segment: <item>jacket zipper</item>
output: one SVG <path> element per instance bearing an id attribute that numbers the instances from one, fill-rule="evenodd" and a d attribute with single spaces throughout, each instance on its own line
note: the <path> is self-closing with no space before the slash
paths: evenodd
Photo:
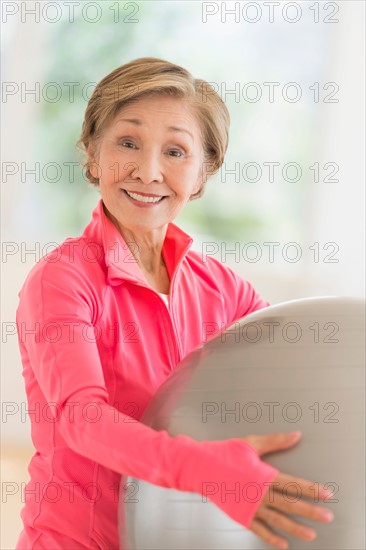
<path id="1" fill-rule="evenodd" d="M 188 250 L 193 242 L 191 241 L 186 248 L 184 254 L 181 258 L 173 274 L 170 287 L 171 292 L 171 296 L 172 297 L 168 296 L 168 303 L 169 307 L 164 303 L 165 306 L 168 310 L 169 316 L 175 337 L 175 340 L 177 344 L 178 352 L 178 363 L 183 359 L 183 355 L 180 338 L 177 337 L 177 333 L 175 321 L 174 310 L 173 305 L 174 291 L 174 287 L 176 275 L 179 271 L 180 266 L 184 259 Z M 160 295 L 159 297 L 163 302 L 164 300 Z"/>
<path id="2" fill-rule="evenodd" d="M 174 292 L 173 292 L 176 275 L 183 260 L 184 259 L 189 248 L 192 243 L 192 240 L 186 248 L 183 255 L 180 260 L 173 274 L 170 287 L 171 291 L 170 295 L 168 297 L 168 306 L 158 292 L 153 289 L 149 286 L 145 284 L 138 280 L 134 280 L 135 283 L 148 289 L 155 293 L 163 303 L 168 315 L 169 321 L 171 328 L 172 333 L 176 344 L 174 349 L 174 353 L 177 359 L 177 365 L 183 358 L 183 353 L 181 345 L 180 340 L 177 336 L 177 332 L 175 322 L 173 303 Z"/>
<path id="3" fill-rule="evenodd" d="M 172 305 L 173 297 L 169 295 L 168 298 L 168 306 L 162 297 L 158 294 L 158 295 L 160 299 L 164 304 L 164 306 L 167 311 L 171 325 L 173 329 L 173 332 L 178 351 L 177 357 L 179 362 L 182 360 L 183 356 L 182 350 L 179 338 L 177 337 L 177 333 L 174 315 L 173 309 Z"/>
<path id="4" fill-rule="evenodd" d="M 177 363 L 181 362 L 182 356 L 182 351 L 179 340 L 177 337 L 177 332 L 175 327 L 173 309 L 171 311 L 163 299 L 158 292 L 151 288 L 151 287 L 136 280 L 135 283 L 136 284 L 143 287 L 148 289 L 156 295 L 162 303 L 167 313 L 168 321 L 171 331 L 173 343 L 174 348 L 173 352 Z M 168 298 L 169 307 L 173 299 L 173 295 L 171 295 L 170 299 Z M 175 347 L 174 345 L 175 341 Z"/>

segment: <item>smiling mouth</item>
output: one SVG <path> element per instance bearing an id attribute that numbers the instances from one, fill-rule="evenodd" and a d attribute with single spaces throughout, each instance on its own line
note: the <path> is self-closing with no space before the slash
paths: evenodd
<path id="1" fill-rule="evenodd" d="M 132 199 L 140 202 L 156 204 L 160 202 L 164 199 L 167 197 L 165 196 L 157 197 L 141 195 L 137 193 L 133 193 L 129 192 L 124 189 L 123 190 L 123 191 L 128 197 Z"/>

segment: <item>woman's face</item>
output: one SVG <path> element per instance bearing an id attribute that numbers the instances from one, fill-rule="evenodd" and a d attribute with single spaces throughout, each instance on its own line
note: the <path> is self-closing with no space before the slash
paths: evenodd
<path id="1" fill-rule="evenodd" d="M 164 226 L 177 217 L 191 196 L 199 190 L 202 183 L 202 176 L 204 153 L 199 124 L 188 105 L 180 98 L 160 96 L 149 96 L 122 108 L 102 134 L 96 155 L 90 149 L 89 156 L 90 168 L 92 175 L 99 178 L 99 186 L 102 199 L 107 209 L 121 226 L 131 231 L 149 231 Z M 142 202 L 148 197 L 160 200 L 157 202 Z M 138 194 L 131 198 L 126 192 L 132 192 Z"/>

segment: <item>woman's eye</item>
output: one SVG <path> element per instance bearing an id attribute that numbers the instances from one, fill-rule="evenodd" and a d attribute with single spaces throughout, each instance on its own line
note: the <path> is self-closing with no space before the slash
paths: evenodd
<path id="1" fill-rule="evenodd" d="M 128 141 L 123 141 L 122 140 L 121 145 L 128 148 L 133 148 L 134 146 L 134 144 L 132 142 Z"/>
<path id="2" fill-rule="evenodd" d="M 179 150 L 175 149 L 171 150 L 170 149 L 169 153 L 174 153 L 171 155 L 169 156 L 179 157 L 183 156 L 183 152 Z"/>

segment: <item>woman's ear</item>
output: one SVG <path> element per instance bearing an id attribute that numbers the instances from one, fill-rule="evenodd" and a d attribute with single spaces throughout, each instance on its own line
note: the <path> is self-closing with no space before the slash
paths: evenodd
<path id="1" fill-rule="evenodd" d="M 212 175 L 216 173 L 218 168 L 216 168 L 212 160 L 208 161 L 209 160 L 204 160 L 201 167 L 196 183 L 191 195 L 190 200 L 201 197 L 205 191 L 207 181 Z M 199 194 L 199 197 L 194 196 Z"/>
<path id="2" fill-rule="evenodd" d="M 199 191 L 203 185 L 202 178 L 203 177 L 199 177 L 193 190 L 192 195 L 194 195 L 199 192 Z"/>
<path id="3" fill-rule="evenodd" d="M 190 196 L 189 201 L 194 200 L 195 196 L 196 195 L 201 191 L 204 186 L 201 178 L 199 178 Z"/>
<path id="4" fill-rule="evenodd" d="M 87 162 L 89 169 L 89 171 L 93 177 L 97 179 L 99 178 L 98 159 L 97 154 L 97 150 L 96 146 L 94 142 L 91 142 L 88 147 L 87 152 Z"/>

